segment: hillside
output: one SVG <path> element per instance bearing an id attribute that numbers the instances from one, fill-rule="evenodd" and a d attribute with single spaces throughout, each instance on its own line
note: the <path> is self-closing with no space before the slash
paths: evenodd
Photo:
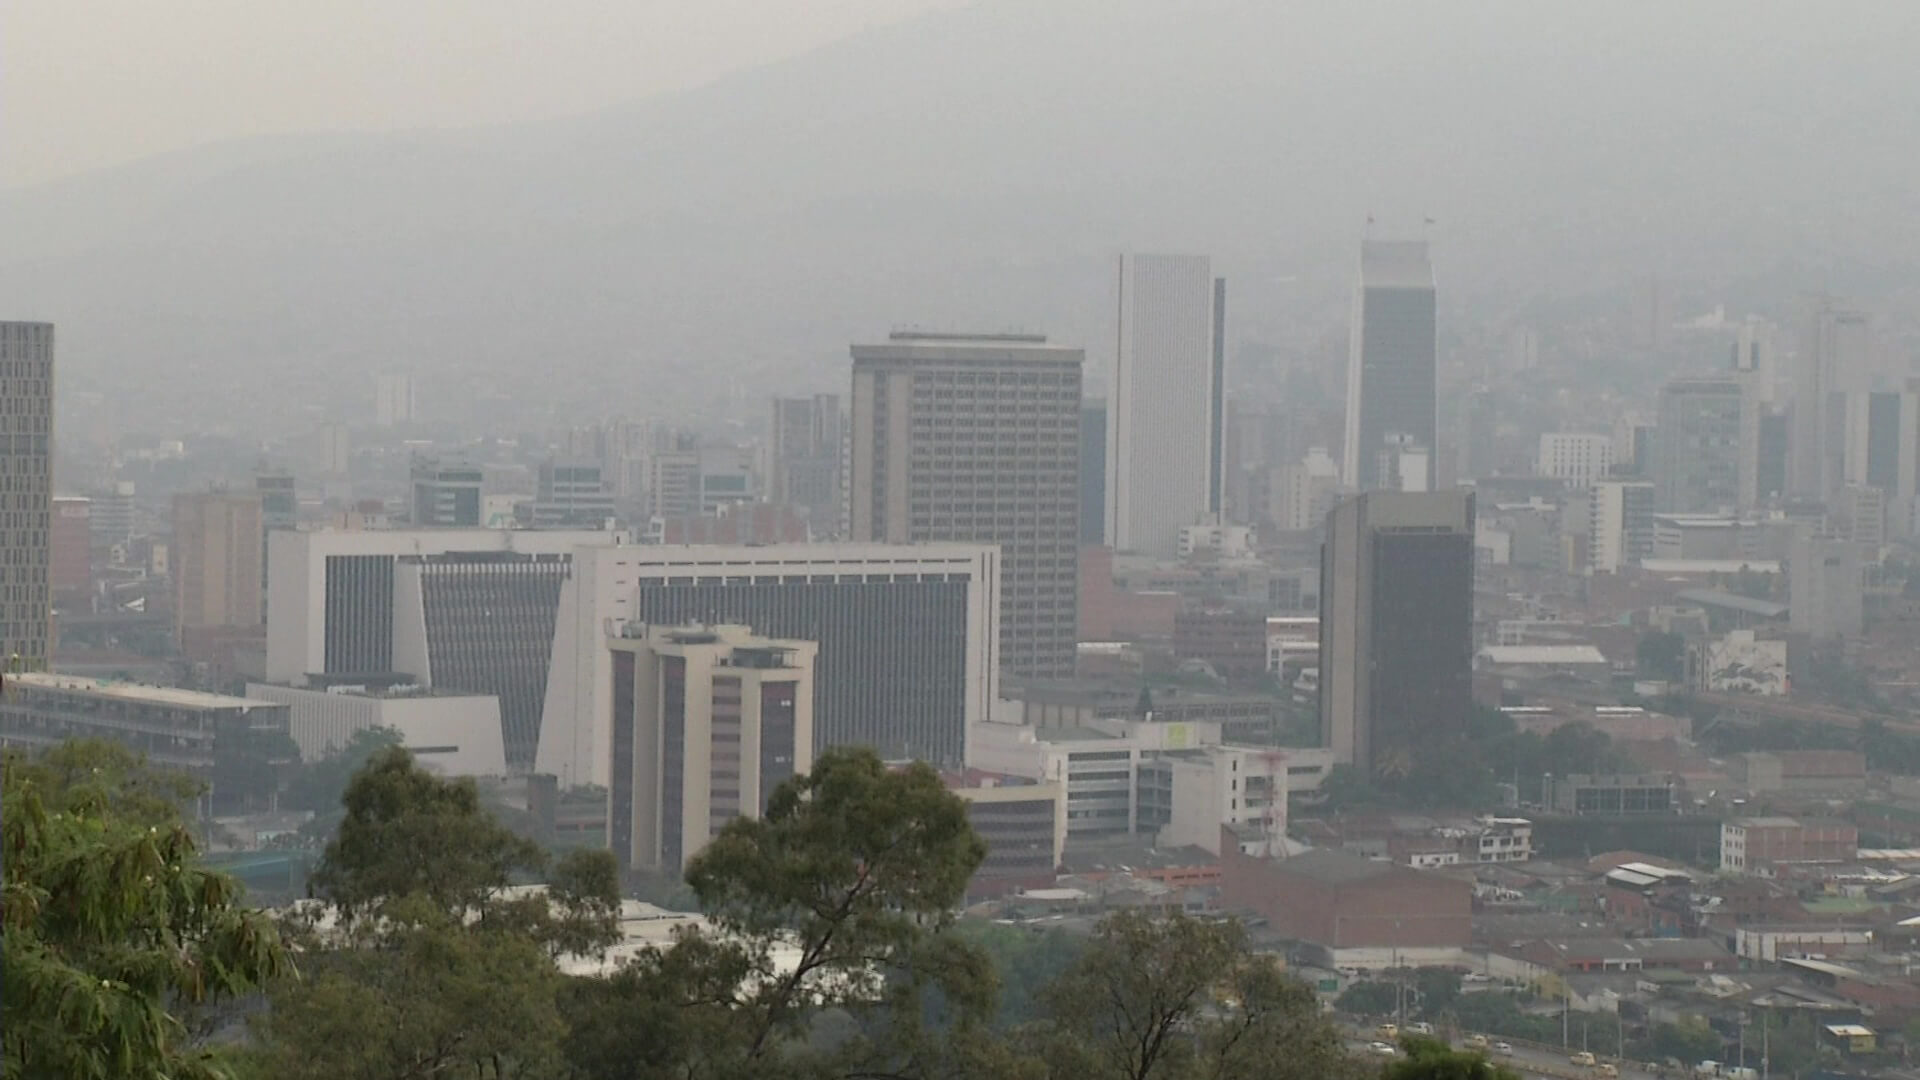
<path id="1" fill-rule="evenodd" d="M 769 390 L 838 382 L 847 340 L 901 323 L 1041 327 L 1105 353 L 1108 258 L 1123 245 L 1212 251 L 1235 285 L 1235 336 L 1308 339 L 1336 320 L 1360 224 L 1370 212 L 1395 225 L 1430 217 L 1446 302 L 1492 314 L 1537 294 L 1615 288 L 1650 274 L 1728 282 L 1787 268 L 1814 285 L 1831 263 L 1911 268 L 1920 245 L 1920 83 L 1909 67 L 1920 11 L 1899 6 L 1498 2 L 1472 5 L 1138 0 L 993 1 L 867 33 L 694 91 L 554 123 L 452 132 L 274 138 L 180 153 L 0 197 L 0 295 L 9 314 L 62 322 L 63 390 L 100 393 L 104 408 L 241 431 L 302 423 L 328 404 L 356 408 L 372 370 L 414 369 L 430 408 L 450 417 L 483 408 L 532 424 L 543 417 L 513 401 L 553 402 L 555 414 L 721 409 Z"/>

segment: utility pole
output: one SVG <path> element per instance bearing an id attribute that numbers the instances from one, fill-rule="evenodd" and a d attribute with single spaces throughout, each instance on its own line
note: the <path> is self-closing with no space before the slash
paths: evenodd
<path id="1" fill-rule="evenodd" d="M 1770 1009 L 1762 1012 L 1762 1080 L 1769 1080 L 1770 1074 L 1770 1058 L 1768 1037 L 1769 1031 Z"/>

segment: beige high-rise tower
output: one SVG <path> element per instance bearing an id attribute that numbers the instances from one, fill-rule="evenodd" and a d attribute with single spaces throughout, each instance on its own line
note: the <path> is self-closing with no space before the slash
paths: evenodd
<path id="1" fill-rule="evenodd" d="M 173 505 L 172 574 L 174 581 L 176 631 L 259 626 L 262 622 L 262 567 L 263 503 L 258 493 L 207 492 L 175 495 Z"/>
<path id="2" fill-rule="evenodd" d="M 49 667 L 51 644 L 52 403 L 54 327 L 50 323 L 0 321 L 0 669 L 44 670 Z"/>
<path id="3" fill-rule="evenodd" d="M 895 543 L 944 541 L 998 544 L 1002 553 L 998 668 L 1015 678 L 1071 678 L 1077 647 L 1080 406 L 1084 350 L 1049 343 L 1040 335 L 954 335 L 899 332 L 883 344 L 853 345 L 850 523 L 852 540 Z"/>

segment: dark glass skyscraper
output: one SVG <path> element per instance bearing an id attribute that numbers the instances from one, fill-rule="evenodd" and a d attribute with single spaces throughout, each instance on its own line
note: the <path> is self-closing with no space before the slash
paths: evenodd
<path id="1" fill-rule="evenodd" d="M 1474 538 L 1474 500 L 1468 491 L 1414 493 L 1374 492 L 1341 502 L 1328 516 L 1322 556 L 1320 714 L 1323 741 L 1367 776 L 1401 773 L 1418 760 L 1425 746 L 1464 733 L 1472 705 Z"/>
<path id="2" fill-rule="evenodd" d="M 1381 468 L 1383 457 L 1399 447 L 1425 448 L 1428 474 L 1418 488 L 1431 489 L 1436 417 L 1436 304 L 1434 279 L 1426 241 L 1363 241 L 1359 278 L 1351 326 L 1343 478 L 1348 485 L 1365 491 L 1387 483 Z"/>

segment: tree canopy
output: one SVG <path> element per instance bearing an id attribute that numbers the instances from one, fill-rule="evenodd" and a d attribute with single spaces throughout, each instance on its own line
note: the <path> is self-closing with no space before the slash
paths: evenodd
<path id="1" fill-rule="evenodd" d="M 230 878 L 198 867 L 193 837 L 169 806 L 195 785 L 155 769 L 112 743 L 69 743 L 34 763 L 10 752 L 0 762 L 0 836 L 4 836 L 4 887 L 0 891 L 0 924 L 4 924 L 4 996 L 0 1001 L 0 1073 L 9 1079 L 216 1078 L 225 1072 L 218 1056 L 191 1040 L 183 1012 L 245 994 L 293 970 L 275 927 L 264 916 L 242 909 L 239 886 Z"/>

